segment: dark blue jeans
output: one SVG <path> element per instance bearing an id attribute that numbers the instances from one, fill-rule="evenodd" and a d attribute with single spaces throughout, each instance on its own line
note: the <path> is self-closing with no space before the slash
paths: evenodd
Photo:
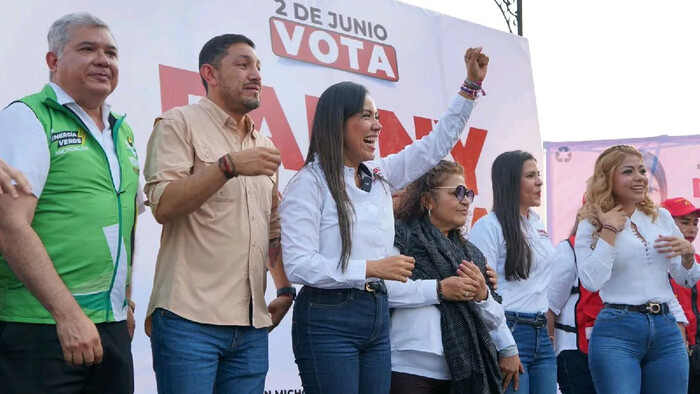
<path id="1" fill-rule="evenodd" d="M 597 317 L 589 343 L 589 365 L 596 389 L 599 394 L 683 394 L 687 392 L 689 370 L 688 357 L 679 328 L 673 315 L 669 313 L 655 315 L 610 308 L 604 308 Z"/>
<path id="2" fill-rule="evenodd" d="M 525 372 L 519 376 L 519 391 L 514 391 L 512 382 L 504 393 L 509 394 L 514 393 L 519 394 L 557 394 L 557 365 L 554 350 L 545 325 L 539 328 L 517 320 L 518 319 L 533 321 L 537 318 L 544 319 L 544 313 L 523 313 L 506 311 L 506 318 L 507 322 L 518 348 L 519 356 Z"/>
<path id="3" fill-rule="evenodd" d="M 217 393 L 263 394 L 265 378 L 268 368 L 268 328 L 257 329 L 249 326 L 222 326 L 197 323 L 183 318 L 169 311 L 157 308 L 152 316 L 152 331 L 151 342 L 154 369 L 159 393 L 164 394 L 180 393 L 185 394 L 211 394 L 215 388 Z"/>
<path id="4" fill-rule="evenodd" d="M 391 375 L 391 361 L 389 337 L 389 327 L 390 317 L 386 294 L 372 293 L 355 289 L 327 290 L 304 286 L 298 296 L 294 306 L 292 329 L 293 350 L 304 389 L 306 394 L 352 394 L 365 393 L 388 394 L 390 389 Z"/>
<path id="5" fill-rule="evenodd" d="M 596 394 L 590 371 L 588 364 L 588 355 L 579 350 L 563 350 L 557 357 L 557 380 L 562 394 Z"/>

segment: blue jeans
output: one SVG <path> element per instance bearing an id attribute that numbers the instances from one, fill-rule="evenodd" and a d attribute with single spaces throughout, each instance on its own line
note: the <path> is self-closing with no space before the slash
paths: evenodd
<path id="1" fill-rule="evenodd" d="M 265 378 L 268 368 L 268 328 L 257 329 L 249 326 L 222 326 L 197 323 L 183 318 L 167 310 L 159 308 L 152 314 L 152 329 L 151 344 L 158 391 L 162 394 L 181 393 L 185 394 L 196 393 L 210 394 L 215 390 L 219 393 L 263 394 Z"/>
<path id="2" fill-rule="evenodd" d="M 554 350 L 545 325 L 539 328 L 521 321 L 526 320 L 532 321 L 536 318 L 544 319 L 544 313 L 524 313 L 506 311 L 506 318 L 507 322 L 518 348 L 519 356 L 525 372 L 519 375 L 519 391 L 514 391 L 512 382 L 504 393 L 509 394 L 515 393 L 520 394 L 557 394 L 557 365 Z"/>
<path id="3" fill-rule="evenodd" d="M 596 389 L 599 394 L 650 394 L 654 393 L 675 394 L 683 394 L 687 392 L 689 370 L 687 353 L 684 346 L 680 330 L 673 315 L 669 313 L 655 315 L 610 308 L 604 308 L 597 317 L 589 343 L 589 365 Z"/>
<path id="4" fill-rule="evenodd" d="M 292 333 L 293 350 L 303 386 L 306 394 L 350 394 L 367 393 L 388 394 L 390 389 L 391 376 L 391 361 L 389 337 L 389 327 L 390 317 L 386 294 L 372 293 L 355 289 L 326 290 L 304 286 L 296 299 L 293 312 Z"/>

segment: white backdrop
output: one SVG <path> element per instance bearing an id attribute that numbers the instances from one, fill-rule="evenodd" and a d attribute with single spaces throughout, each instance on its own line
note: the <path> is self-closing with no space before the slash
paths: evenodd
<path id="1" fill-rule="evenodd" d="M 0 106 L 41 89 L 49 75 L 44 61 L 47 29 L 54 20 L 69 12 L 90 11 L 110 24 L 119 47 L 120 84 L 109 100 L 115 112 L 125 113 L 137 136 L 136 145 L 143 165 L 145 147 L 155 117 L 169 107 L 195 101 L 203 92 L 197 73 L 198 52 L 208 39 L 224 33 L 242 33 L 254 40 L 262 63 L 263 85 L 262 107 L 252 114 L 259 129 L 271 137 L 283 154 L 282 187 L 299 167 L 308 149 L 309 119 L 317 98 L 330 84 L 347 79 L 367 85 L 380 110 L 384 129 L 380 137 L 379 153 L 385 156 L 426 133 L 447 106 L 466 74 L 463 53 L 470 46 L 483 46 L 491 60 L 485 87 L 488 95 L 480 100 L 465 132 L 451 156 L 466 166 L 468 186 L 476 190 L 475 216 L 482 216 L 491 205 L 490 166 L 495 156 L 506 150 L 523 149 L 542 157 L 528 42 L 522 38 L 390 0 L 364 0 L 286 1 L 278 0 L 193 2 L 180 0 L 159 3 L 133 0 L 114 2 L 78 0 L 31 1 L 5 1 L 0 20 L 0 87 Z M 149 296 L 161 229 L 148 212 L 139 218 L 134 266 L 134 298 L 137 303 L 137 333 L 133 343 L 137 393 L 156 392 L 151 363 L 150 344 L 142 329 Z M 292 354 L 290 336 L 291 312 L 270 336 L 270 369 L 265 390 L 273 394 L 302 392 Z M 345 31 L 348 16 L 352 22 L 351 31 Z M 344 25 L 333 22 L 341 14 Z M 267 295 L 270 300 L 275 290 L 270 286 Z"/>

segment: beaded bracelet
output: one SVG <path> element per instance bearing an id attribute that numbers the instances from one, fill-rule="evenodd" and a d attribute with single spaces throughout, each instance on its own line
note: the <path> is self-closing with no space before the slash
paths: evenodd
<path id="1" fill-rule="evenodd" d="M 444 299 L 444 297 L 442 291 L 441 281 L 439 280 L 437 280 L 437 286 L 436 284 L 437 290 L 438 299 L 441 303 Z"/>
<path id="2" fill-rule="evenodd" d="M 477 90 L 480 90 L 482 87 L 482 83 L 480 82 L 474 82 L 468 79 L 465 79 L 463 83 L 466 87 Z"/>
<path id="3" fill-rule="evenodd" d="M 620 230 L 613 226 L 608 224 L 601 225 L 603 229 L 607 229 L 615 233 L 616 235 L 619 232 L 619 231 Z"/>
<path id="4" fill-rule="evenodd" d="M 239 175 L 235 167 L 235 165 L 230 154 L 226 154 L 219 159 L 219 167 L 222 172 L 227 179 L 230 179 Z"/>
<path id="5" fill-rule="evenodd" d="M 461 91 L 476 98 L 482 95 L 485 96 L 486 94 L 481 85 L 481 83 L 475 82 L 465 79 L 463 83 L 460 88 Z"/>

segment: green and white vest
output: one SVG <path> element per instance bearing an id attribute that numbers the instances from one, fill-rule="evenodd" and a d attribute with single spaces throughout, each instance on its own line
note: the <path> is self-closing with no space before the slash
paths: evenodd
<path id="1" fill-rule="evenodd" d="M 44 128 L 50 153 L 50 168 L 44 189 L 37 203 L 32 226 L 44 245 L 57 272 L 87 316 L 95 323 L 118 321 L 126 319 L 126 304 L 125 289 L 130 280 L 137 210 L 136 202 L 139 174 L 139 168 L 133 133 L 122 117 L 110 113 L 109 119 L 121 173 L 120 191 L 115 189 L 107 157 L 102 147 L 75 113 L 56 101 L 56 96 L 50 85 L 46 85 L 42 91 L 19 100 L 31 108 Z M 4 258 L 0 254 L 0 321 L 55 324 L 51 315 L 13 273 Z"/>

